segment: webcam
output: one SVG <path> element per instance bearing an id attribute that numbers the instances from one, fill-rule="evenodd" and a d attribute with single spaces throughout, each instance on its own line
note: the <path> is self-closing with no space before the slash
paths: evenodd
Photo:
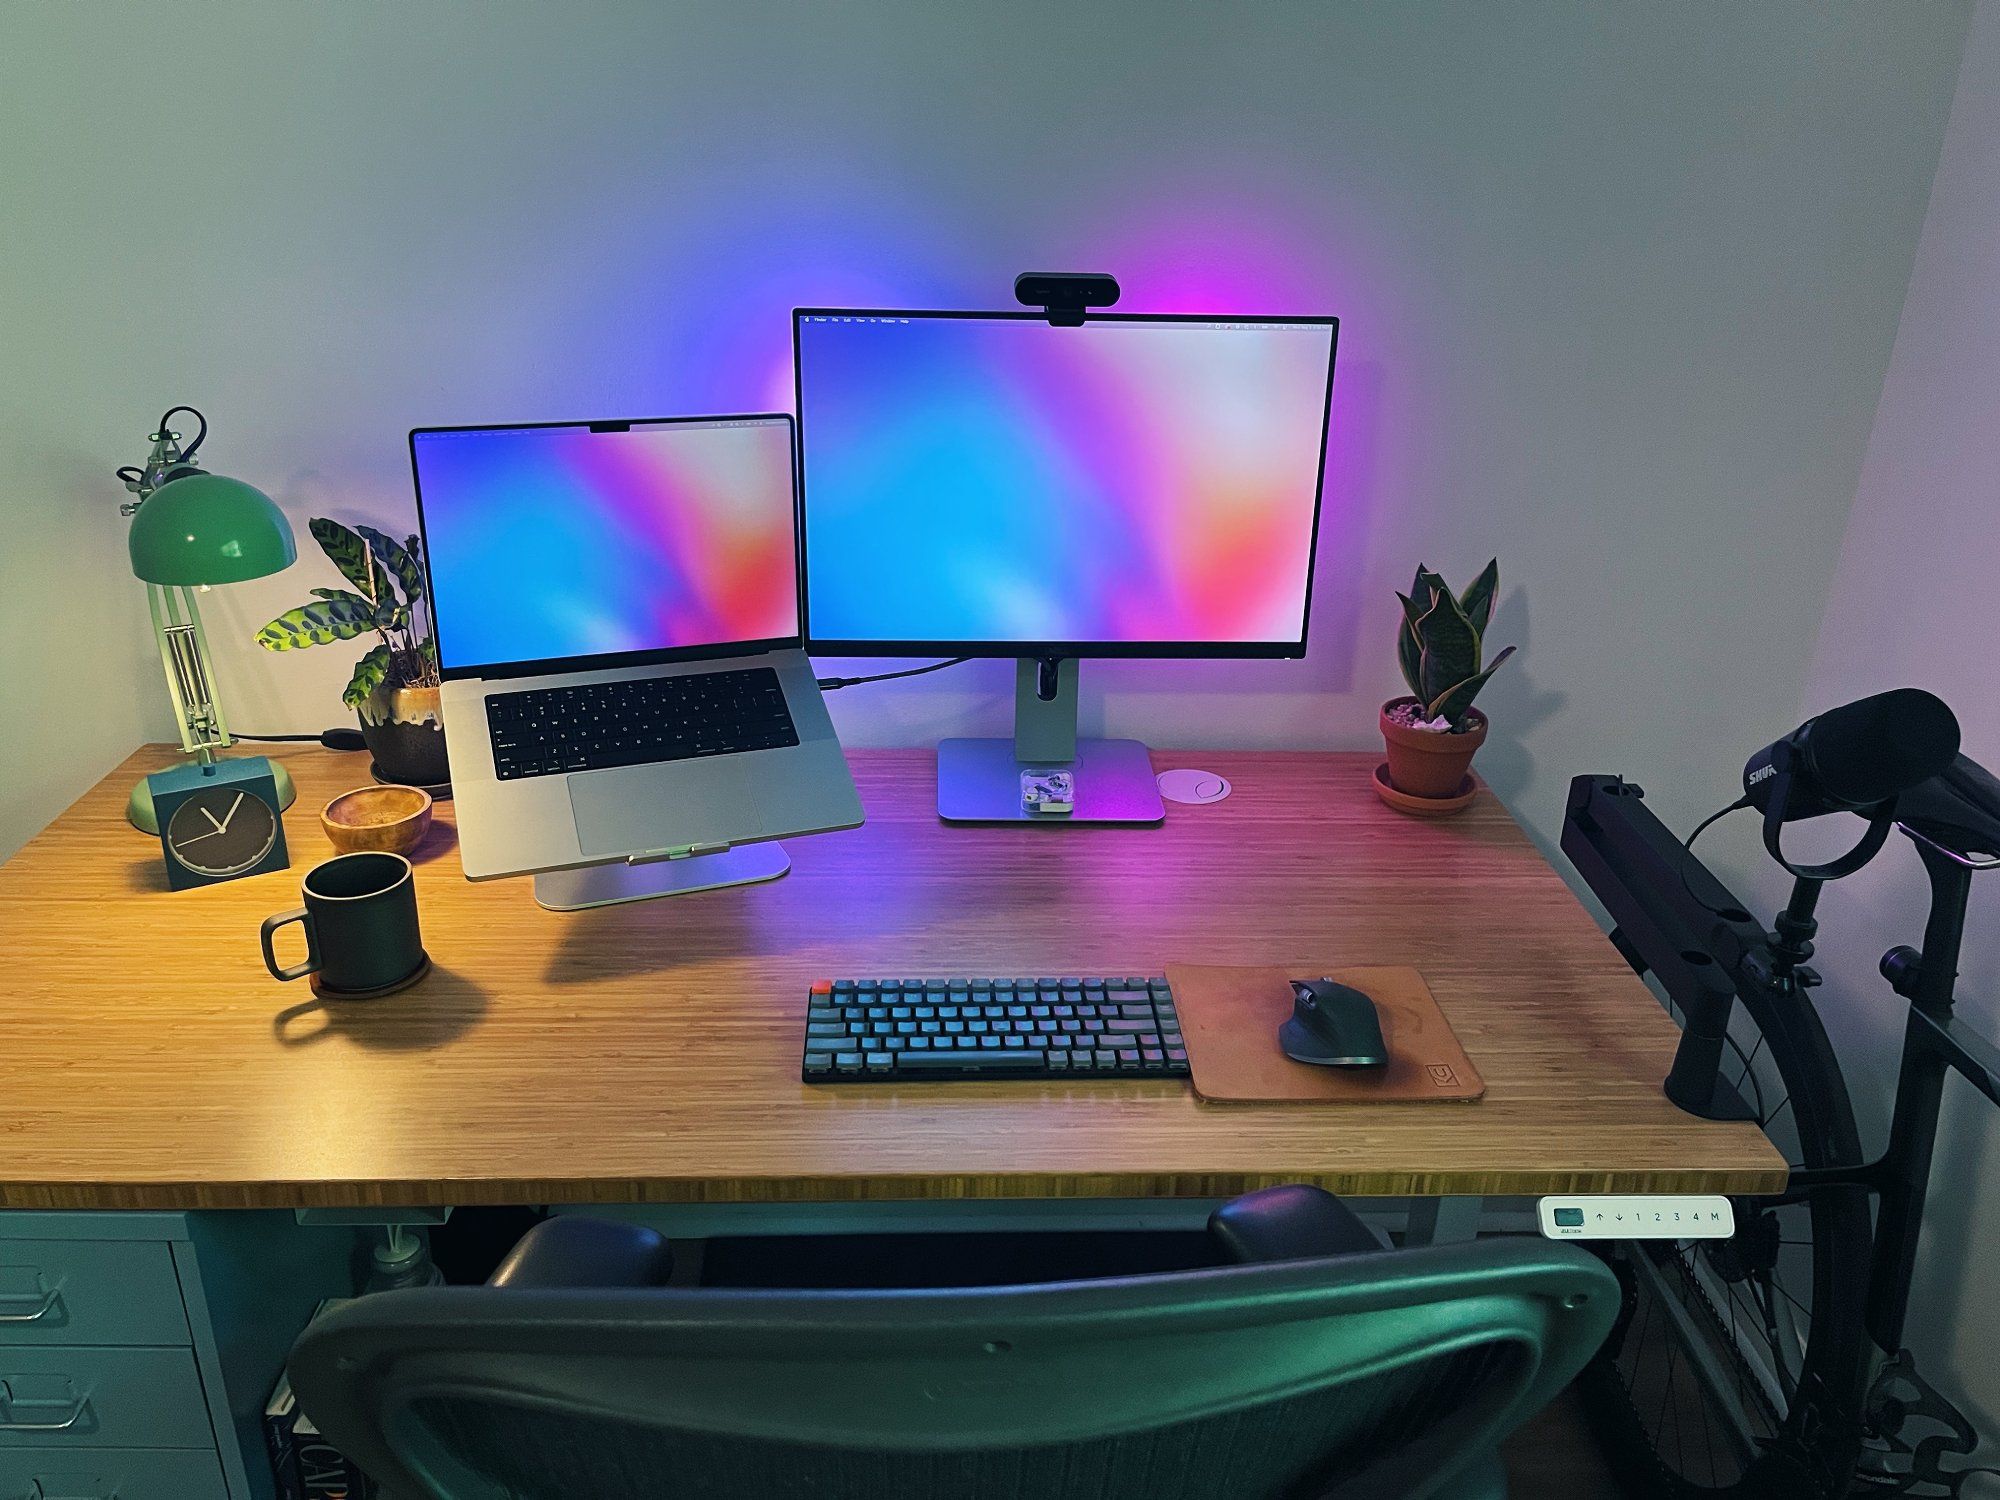
<path id="1" fill-rule="evenodd" d="M 1079 326 L 1084 322 L 1086 309 L 1108 307 L 1118 302 L 1120 290 L 1115 278 L 1107 274 L 1091 273 L 1031 272 L 1019 274 L 1015 283 L 1015 296 L 1023 305 L 1042 308 L 1052 326 Z"/>

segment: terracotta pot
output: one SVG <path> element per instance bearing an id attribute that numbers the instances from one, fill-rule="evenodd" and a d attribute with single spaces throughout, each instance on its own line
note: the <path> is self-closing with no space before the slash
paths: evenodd
<path id="1" fill-rule="evenodd" d="M 359 714 L 362 732 L 381 778 L 390 782 L 434 788 L 448 782 L 449 768 L 439 703 L 441 691 L 435 687 L 378 687 L 361 706 Z"/>
<path id="2" fill-rule="evenodd" d="M 1446 799 L 1458 794 L 1467 776 L 1474 755 L 1487 736 L 1490 724 L 1484 714 L 1475 709 L 1470 712 L 1470 727 L 1463 733 L 1412 728 L 1393 721 L 1390 710 L 1418 701 L 1408 696 L 1390 700 L 1381 707 L 1380 725 L 1386 745 L 1390 782 L 1396 790 L 1417 798 Z"/>

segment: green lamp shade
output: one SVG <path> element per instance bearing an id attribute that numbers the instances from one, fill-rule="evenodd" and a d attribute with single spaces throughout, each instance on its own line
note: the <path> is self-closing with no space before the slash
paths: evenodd
<path id="1" fill-rule="evenodd" d="M 233 478 L 195 471 L 164 484 L 140 505 L 128 535 L 132 571 L 143 581 L 168 586 L 194 586 L 232 583 L 274 574 L 289 566 L 298 556 L 292 527 L 278 506 L 259 489 Z"/>

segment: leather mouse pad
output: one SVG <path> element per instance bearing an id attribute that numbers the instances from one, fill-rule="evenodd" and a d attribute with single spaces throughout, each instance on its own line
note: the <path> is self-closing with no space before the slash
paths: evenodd
<path id="1" fill-rule="evenodd" d="M 1469 1101 L 1481 1098 L 1486 1088 L 1418 971 L 1397 965 L 1323 969 L 1169 964 L 1166 969 L 1185 1037 L 1195 1093 L 1207 1102 L 1371 1103 L 1432 1100 Z M 1320 1067 L 1291 1061 L 1280 1049 L 1276 1030 L 1293 1013 L 1292 978 L 1329 977 L 1366 993 L 1376 1005 L 1390 1061 L 1379 1069 Z"/>

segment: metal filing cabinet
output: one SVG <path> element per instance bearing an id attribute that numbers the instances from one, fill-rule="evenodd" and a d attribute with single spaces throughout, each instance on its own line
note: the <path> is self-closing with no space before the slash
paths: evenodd
<path id="1" fill-rule="evenodd" d="M 76 1213 L 0 1212 L 0 1500 L 271 1500 L 274 1490 L 263 1448 L 261 1412 L 293 1337 L 322 1298 L 352 1292 L 353 1230 L 300 1226 L 285 1212 Z"/>

